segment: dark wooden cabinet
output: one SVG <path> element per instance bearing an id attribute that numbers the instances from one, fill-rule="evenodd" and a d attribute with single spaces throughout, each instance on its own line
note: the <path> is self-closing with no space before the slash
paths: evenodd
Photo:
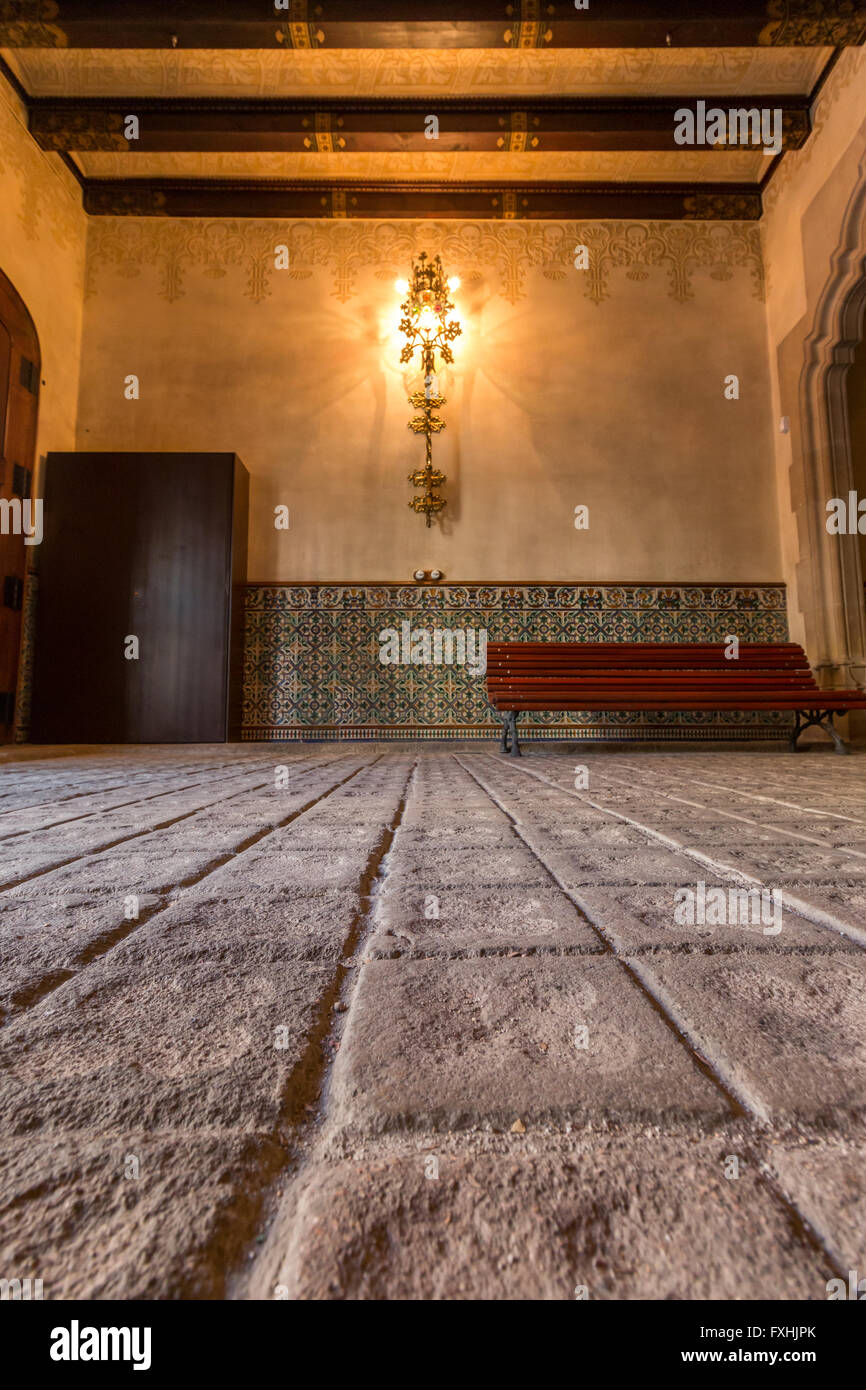
<path id="1" fill-rule="evenodd" d="M 40 548 L 31 723 L 31 740 L 44 743 L 213 742 L 239 737 L 241 715 L 243 585 L 245 581 L 249 483 L 247 471 L 234 453 L 49 453 L 44 480 L 44 538 Z M 138 640 L 138 659 L 130 659 L 131 637 Z"/>

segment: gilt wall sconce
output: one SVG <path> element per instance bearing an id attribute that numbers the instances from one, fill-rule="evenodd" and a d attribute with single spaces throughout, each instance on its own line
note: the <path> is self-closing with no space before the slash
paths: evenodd
<path id="1" fill-rule="evenodd" d="M 412 267 L 411 281 L 397 280 L 395 288 L 406 297 L 400 307 L 403 315 L 398 328 L 407 340 L 401 351 L 400 363 L 410 363 L 418 351 L 424 375 L 424 390 L 413 392 L 407 400 L 419 413 L 408 423 L 412 432 L 425 436 L 425 466 L 410 473 L 407 478 L 414 487 L 423 489 L 422 495 L 414 497 L 408 505 L 418 514 L 424 514 L 427 528 L 432 525 L 432 516 L 444 508 L 447 500 L 435 490 L 446 481 L 446 475 L 432 466 L 432 435 L 445 428 L 445 423 L 435 412 L 445 403 L 445 398 L 434 390 L 434 376 L 438 357 L 442 364 L 453 363 L 452 341 L 462 333 L 460 323 L 452 317 L 455 307 L 448 294 L 460 287 L 457 276 L 446 280 L 439 255 L 430 260 L 423 251 Z"/>

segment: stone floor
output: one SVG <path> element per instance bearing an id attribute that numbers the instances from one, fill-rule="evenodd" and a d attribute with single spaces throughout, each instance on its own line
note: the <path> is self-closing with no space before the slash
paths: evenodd
<path id="1" fill-rule="evenodd" d="M 828 1279 L 866 1266 L 866 757 L 748 751 L 571 753 L 529 746 L 519 762 L 482 746 L 266 745 L 91 750 L 5 761 L 0 769 L 0 1278 L 42 1278 L 45 1298 L 188 1298 L 825 1299 Z M 766 890 L 764 919 L 753 923 L 734 888 Z M 707 908 L 688 921 L 684 889 Z"/>

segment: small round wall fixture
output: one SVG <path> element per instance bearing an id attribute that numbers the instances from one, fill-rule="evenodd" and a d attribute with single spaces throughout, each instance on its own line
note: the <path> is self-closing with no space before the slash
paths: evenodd
<path id="1" fill-rule="evenodd" d="M 425 571 L 421 570 L 417 570 L 413 573 L 413 577 L 415 581 L 420 583 L 425 581 L 427 576 Z"/>
<path id="2" fill-rule="evenodd" d="M 435 582 L 441 581 L 444 577 L 441 571 L 437 569 L 430 572 L 430 579 Z"/>
<path id="3" fill-rule="evenodd" d="M 413 572 L 413 579 L 418 583 L 423 583 L 428 581 L 435 582 L 439 582 L 444 579 L 444 573 L 436 569 L 431 571 L 417 570 Z"/>

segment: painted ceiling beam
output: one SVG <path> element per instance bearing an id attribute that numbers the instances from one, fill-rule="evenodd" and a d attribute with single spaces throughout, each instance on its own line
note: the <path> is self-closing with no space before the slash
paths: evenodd
<path id="1" fill-rule="evenodd" d="M 591 0 L 585 9 L 577 9 L 573 0 L 361 0 L 187 0 L 136 0 L 128 4 L 98 0 L 6 0 L 0 7 L 0 47 L 164 48 L 321 48 L 327 50 L 367 48 L 627 48 L 846 45 L 862 43 L 866 34 L 866 0 L 702 0 Z"/>
<path id="2" fill-rule="evenodd" d="M 420 100 L 215 102 L 198 100 L 120 99 L 29 99 L 30 131 L 43 149 L 68 152 L 115 151 L 134 153 L 197 152 L 296 152 L 327 153 L 392 152 L 445 153 L 463 152 L 675 151 L 684 147 L 674 141 L 678 110 L 696 110 L 699 98 L 682 97 L 648 100 L 536 100 L 508 106 L 503 101 L 426 98 Z M 801 148 L 810 131 L 808 97 L 753 96 L 709 99 L 706 110 L 781 110 L 782 149 Z M 708 155 L 730 146 L 704 145 Z M 436 116 L 435 138 L 431 138 L 430 116 Z"/>
<path id="3" fill-rule="evenodd" d="M 84 209 L 92 215 L 306 219 L 317 218 L 411 219 L 578 220 L 630 218 L 652 220 L 757 220 L 761 214 L 761 193 L 752 185 L 703 183 L 690 185 L 479 182 L 371 183 L 365 180 L 311 181 L 183 179 L 90 179 L 84 180 Z"/>

